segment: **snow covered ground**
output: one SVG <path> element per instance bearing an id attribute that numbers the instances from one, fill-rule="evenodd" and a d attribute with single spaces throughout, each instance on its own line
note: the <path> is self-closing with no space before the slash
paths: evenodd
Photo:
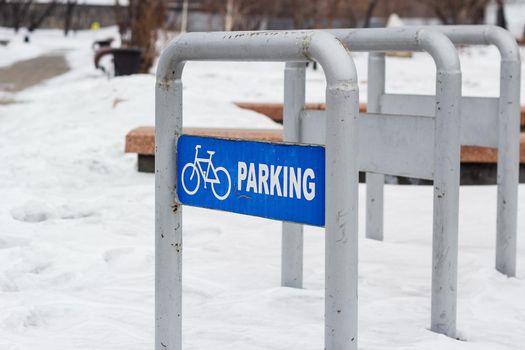
<path id="1" fill-rule="evenodd" d="M 153 175 L 136 172 L 136 156 L 123 154 L 125 134 L 134 127 L 154 124 L 154 75 L 145 75 L 108 79 L 92 67 L 92 33 L 84 32 L 65 39 L 59 31 L 37 31 L 29 47 L 5 29 L 1 35 L 13 39 L 8 48 L 0 47 L 0 66 L 53 50 L 65 51 L 72 68 L 69 73 L 12 96 L 18 103 L 0 106 L 0 350 L 44 349 L 151 349 L 153 345 L 153 271 L 154 267 L 153 232 Z M 525 342 L 525 215 L 525 187 L 521 185 L 519 227 L 518 278 L 508 279 L 494 271 L 496 186 L 461 188 L 458 308 L 459 341 L 429 331 L 430 302 L 432 187 L 386 186 L 385 242 L 360 240 L 359 293 L 359 349 L 522 349 Z M 309 227 L 305 231 L 305 289 L 280 288 L 280 222 L 195 208 L 184 208 L 184 348 L 191 349 L 323 349 L 324 261 L 323 230 Z M 255 113 L 236 108 L 231 101 L 282 101 L 283 64 L 190 63 L 185 72 L 185 126 L 205 126 L 279 128 L 276 124 Z M 461 50 L 465 95 L 495 96 L 498 92 L 498 54 L 493 48 L 466 48 Z M 399 92 L 433 93 L 435 68 L 426 54 L 416 54 L 413 59 L 388 59 L 388 90 Z M 308 71 L 308 101 L 323 101 L 324 79 L 321 72 Z M 360 77 L 361 100 L 366 101 L 366 54 L 354 54 Z M 364 187 L 361 187 L 360 230 L 364 233 Z M 106 29 L 97 35 L 114 34 L 114 29 Z"/>

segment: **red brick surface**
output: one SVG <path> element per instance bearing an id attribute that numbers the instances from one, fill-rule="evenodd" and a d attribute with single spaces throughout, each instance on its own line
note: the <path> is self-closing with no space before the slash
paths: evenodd
<path id="1" fill-rule="evenodd" d="M 283 117 L 283 105 L 279 103 L 250 103 L 236 102 L 235 104 L 239 107 L 244 109 L 248 109 L 262 114 L 279 123 L 282 123 Z M 321 103 L 317 104 L 306 104 L 306 109 L 320 110 L 325 110 L 325 105 Z M 521 124 L 522 128 L 525 128 L 525 106 L 521 108 Z M 366 112 L 366 104 L 360 104 L 360 112 Z"/>
<path id="2" fill-rule="evenodd" d="M 212 129 L 186 128 L 182 131 L 186 134 L 204 136 L 209 136 L 225 138 L 246 139 L 277 142 L 282 141 L 282 130 L 222 129 Z M 146 155 L 154 155 L 154 146 L 155 140 L 153 127 L 140 127 L 133 130 L 127 134 L 125 150 L 128 153 L 136 153 Z M 497 150 L 492 148 L 487 148 L 475 146 L 462 146 L 461 151 L 461 161 L 464 163 L 495 163 L 497 160 Z M 520 162 L 525 164 L 525 133 L 521 133 L 520 141 L 521 143 L 520 148 L 521 152 L 520 157 Z"/>
<path id="3" fill-rule="evenodd" d="M 265 115 L 276 122 L 282 123 L 283 119 L 283 105 L 279 103 L 250 103 L 236 102 L 235 104 L 239 107 L 245 109 L 252 110 L 261 114 Z M 306 109 L 315 110 L 325 110 L 325 103 L 308 103 L 305 105 Z M 360 104 L 360 111 L 362 112 L 366 111 L 366 104 Z"/>
<path id="4" fill-rule="evenodd" d="M 212 128 L 208 129 L 194 128 L 184 128 L 183 133 L 185 134 L 203 136 L 210 136 L 223 138 L 246 139 L 262 141 L 270 141 L 277 142 L 282 141 L 282 130 L 276 130 L 242 129 L 226 129 Z M 155 150 L 155 142 L 154 127 L 139 127 L 129 132 L 126 136 L 125 153 L 136 153 L 146 155 L 153 155 Z"/>

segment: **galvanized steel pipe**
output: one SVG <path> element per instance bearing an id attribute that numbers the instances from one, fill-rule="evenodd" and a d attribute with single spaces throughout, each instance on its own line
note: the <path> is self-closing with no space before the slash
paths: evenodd
<path id="1" fill-rule="evenodd" d="M 501 58 L 500 67 L 500 81 L 499 112 L 497 183 L 498 187 L 496 255 L 496 269 L 507 276 L 516 277 L 517 223 L 518 189 L 519 183 L 520 111 L 520 103 L 521 64 L 519 48 L 515 39 L 511 33 L 499 27 L 486 25 L 482 26 L 472 26 L 460 25 L 458 26 L 436 26 L 431 28 L 446 34 L 455 44 L 468 45 L 466 44 L 478 45 L 483 44 L 496 46 L 500 53 Z"/>
<path id="2" fill-rule="evenodd" d="M 459 178 L 460 154 L 460 114 L 461 76 L 459 58 L 454 46 L 444 34 L 429 29 L 405 28 L 356 29 L 339 29 L 327 30 L 343 42 L 353 51 L 383 52 L 388 51 L 427 51 L 435 61 L 437 69 L 436 86 L 435 133 L 434 146 L 435 150 L 434 169 L 434 211 L 432 271 L 431 330 L 455 338 L 456 327 L 458 236 Z M 378 219 L 375 217 L 367 218 L 368 222 Z"/>
<path id="3" fill-rule="evenodd" d="M 305 62 L 288 62 L 285 67 L 284 78 L 285 92 L 284 90 L 283 121 L 284 125 L 283 132 L 283 140 L 286 142 L 300 142 L 300 123 L 299 119 L 305 103 Z M 282 252 L 281 256 L 282 262 L 281 285 L 287 287 L 302 288 L 303 284 L 303 225 L 289 222 L 282 222 Z"/>
<path id="4" fill-rule="evenodd" d="M 182 209 L 177 197 L 176 157 L 177 141 L 182 132 L 182 85 L 181 78 L 184 62 L 190 60 L 281 61 L 303 62 L 310 59 L 316 60 L 322 65 L 327 79 L 326 174 L 326 207 L 325 212 L 326 244 L 325 348 L 329 350 L 356 350 L 357 346 L 357 224 L 358 179 L 357 146 L 358 91 L 356 70 L 351 57 L 341 43 L 328 33 L 307 31 L 266 32 L 235 32 L 189 33 L 180 36 L 162 53 L 157 70 L 156 99 L 156 176 L 155 180 L 156 210 L 155 226 L 156 254 L 156 277 L 155 346 L 157 350 L 172 349 L 181 350 L 182 286 L 181 278 L 182 266 Z"/>
<path id="5" fill-rule="evenodd" d="M 332 32 L 353 50 L 360 51 L 379 51 L 398 50 L 425 51 L 431 55 L 435 62 L 437 71 L 436 84 L 435 134 L 434 143 L 435 152 L 434 167 L 434 205 L 432 274 L 431 330 L 454 338 L 456 334 L 457 295 L 458 224 L 460 148 L 460 117 L 461 75 L 459 58 L 454 46 L 446 36 L 440 33 L 424 29 L 393 28 L 389 29 L 351 30 L 346 33 L 337 31 Z"/>

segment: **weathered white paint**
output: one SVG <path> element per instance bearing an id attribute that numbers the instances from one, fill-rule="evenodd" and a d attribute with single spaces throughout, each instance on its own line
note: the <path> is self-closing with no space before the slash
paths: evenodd
<path id="1" fill-rule="evenodd" d="M 156 226 L 156 276 L 155 349 L 181 350 L 182 346 L 181 308 L 182 292 L 182 227 L 181 208 L 176 195 L 176 144 L 182 129 L 182 84 L 180 80 L 185 60 L 268 61 L 290 61 L 295 62 L 313 59 L 321 64 L 327 80 L 326 101 L 327 105 L 326 132 L 326 239 L 325 348 L 329 350 L 357 350 L 357 250 L 358 237 L 357 226 L 358 175 L 357 160 L 358 151 L 357 126 L 359 101 L 356 69 L 351 57 L 341 43 L 330 34 L 324 32 L 302 31 L 282 32 L 188 33 L 180 36 L 165 49 L 161 56 L 157 71 L 156 102 Z"/>

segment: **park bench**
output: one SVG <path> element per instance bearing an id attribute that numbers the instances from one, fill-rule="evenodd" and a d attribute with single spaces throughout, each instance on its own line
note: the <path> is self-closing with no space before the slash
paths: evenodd
<path id="1" fill-rule="evenodd" d="M 136 153 L 138 156 L 138 172 L 154 172 L 155 142 L 155 131 L 154 127 L 139 127 L 132 130 L 126 135 L 125 150 L 126 153 Z M 282 130 L 237 129 L 217 128 L 212 129 L 196 128 L 184 128 L 184 133 L 197 136 L 210 136 L 223 138 L 242 139 L 246 139 L 277 142 L 282 141 Z"/>
<path id="2" fill-rule="evenodd" d="M 110 37 L 103 39 L 95 40 L 92 45 L 92 49 L 95 51 L 97 51 L 103 48 L 107 48 L 111 47 L 111 44 L 114 40 L 115 39 Z"/>
<path id="3" fill-rule="evenodd" d="M 461 151 L 461 184 L 494 184 L 496 180 L 497 149 L 487 148 L 475 146 L 462 146 Z M 155 131 L 153 127 L 139 127 L 132 130 L 126 135 L 125 150 L 126 153 L 134 153 L 138 155 L 138 171 L 154 173 L 155 145 Z M 249 129 L 185 128 L 183 133 L 192 135 L 239 139 L 245 139 L 278 142 L 282 141 L 282 131 L 273 129 Z M 522 132 L 520 142 L 520 183 L 525 183 L 525 132 Z M 398 183 L 428 183 L 428 181 L 420 180 L 413 180 L 402 178 L 398 178 Z"/>
<path id="4" fill-rule="evenodd" d="M 283 105 L 280 103 L 261 103 L 239 102 L 234 102 L 239 108 L 251 110 L 257 112 L 266 116 L 278 123 L 282 124 L 283 120 Z M 305 109 L 312 110 L 324 110 L 326 106 L 322 103 L 305 103 Z M 525 131 L 525 106 L 521 108 L 521 131 Z M 359 108 L 361 113 L 366 111 L 366 104 L 361 103 Z"/>
<path id="5" fill-rule="evenodd" d="M 239 107 L 239 108 L 251 110 L 264 115 L 268 117 L 274 121 L 281 124 L 283 123 L 283 104 L 279 103 L 259 103 L 239 102 L 235 102 L 235 105 Z M 305 103 L 305 108 L 309 110 L 325 110 L 325 103 Z M 360 104 L 359 108 L 360 112 L 366 112 L 366 104 Z"/>
<path id="6" fill-rule="evenodd" d="M 102 58 L 110 54 L 113 58 L 114 72 L 115 76 L 129 75 L 138 73 L 142 60 L 142 50 L 135 48 L 115 48 L 108 46 L 101 48 L 95 52 L 94 61 L 95 68 L 106 72 L 104 67 L 100 63 Z"/>

